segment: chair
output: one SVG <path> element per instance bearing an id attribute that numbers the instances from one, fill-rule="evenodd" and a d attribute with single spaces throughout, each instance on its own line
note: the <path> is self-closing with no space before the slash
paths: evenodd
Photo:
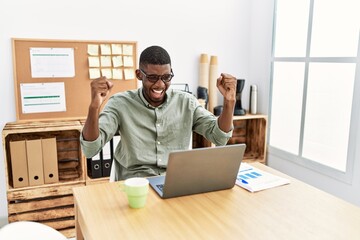
<path id="1" fill-rule="evenodd" d="M 17 221 L 19 222 L 14 222 L 6 225 L 0 229 L 0 240 L 20 240 L 24 239 L 29 240 L 67 240 L 66 237 L 56 230 L 44 224 L 36 222 L 26 221 Z"/>

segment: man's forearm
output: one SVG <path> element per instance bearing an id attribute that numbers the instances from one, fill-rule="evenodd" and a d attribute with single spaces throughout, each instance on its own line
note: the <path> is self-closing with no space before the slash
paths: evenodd
<path id="1" fill-rule="evenodd" d="M 226 101 L 224 98 L 224 101 L 223 110 L 218 119 L 218 123 L 221 130 L 225 132 L 229 132 L 232 128 L 233 122 L 233 116 L 235 104 L 235 101 Z"/>
<path id="2" fill-rule="evenodd" d="M 84 140 L 89 141 L 93 141 L 97 139 L 99 135 L 99 119 L 98 121 L 99 116 L 99 112 L 100 110 L 96 108 L 92 108 L 91 105 L 89 108 L 88 115 L 83 128 L 82 133 Z"/>

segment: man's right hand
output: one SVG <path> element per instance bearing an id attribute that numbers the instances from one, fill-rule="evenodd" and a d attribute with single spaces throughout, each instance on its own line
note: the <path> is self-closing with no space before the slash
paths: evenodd
<path id="1" fill-rule="evenodd" d="M 112 82 L 108 81 L 106 77 L 101 77 L 96 79 L 92 80 L 91 85 L 91 101 L 88 112 L 87 118 L 83 127 L 82 133 L 84 140 L 93 141 L 97 139 L 99 135 L 99 119 L 98 121 L 100 109 L 101 106 L 109 95 L 110 91 L 113 86 Z"/>
<path id="2" fill-rule="evenodd" d="M 108 78 L 105 77 L 102 77 L 92 80 L 91 85 L 91 107 L 94 108 L 100 108 L 103 103 L 108 96 L 109 96 L 111 88 L 113 87 L 113 83 L 106 79 Z"/>

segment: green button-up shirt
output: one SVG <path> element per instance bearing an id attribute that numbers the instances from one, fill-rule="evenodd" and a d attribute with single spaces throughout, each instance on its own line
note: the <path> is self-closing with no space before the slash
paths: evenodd
<path id="1" fill-rule="evenodd" d="M 142 92 L 142 88 L 138 89 L 115 94 L 111 97 L 101 113 L 99 117 L 99 126 L 100 136 L 94 141 L 86 141 L 81 137 L 81 144 L 83 152 L 86 157 L 91 157 L 97 154 L 105 144 L 117 133 L 121 136 L 121 140 L 115 150 L 113 163 L 115 168 L 115 180 L 120 180 L 136 176 L 150 176 L 162 174 L 166 171 L 169 152 L 176 150 L 184 150 L 189 148 L 193 130 L 216 145 L 225 145 L 232 134 L 232 130 L 227 133 L 223 132 L 218 126 L 217 117 L 202 107 L 194 96 L 190 94 L 179 90 L 169 89 L 166 94 L 166 101 L 161 105 L 157 107 L 151 106 L 144 97 Z"/>

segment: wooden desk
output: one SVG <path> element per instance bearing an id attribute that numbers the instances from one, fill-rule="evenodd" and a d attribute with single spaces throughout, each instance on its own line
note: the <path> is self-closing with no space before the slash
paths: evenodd
<path id="1" fill-rule="evenodd" d="M 291 184 L 255 193 L 251 193 L 237 186 L 230 190 L 220 191 L 175 198 L 164 200 L 160 199 L 151 188 L 145 208 L 139 209 L 130 209 L 127 204 L 126 196 L 119 188 L 117 183 L 107 183 L 74 188 L 77 240 L 84 239 L 104 240 L 109 239 L 225 239 L 259 239 L 263 240 L 296 239 L 322 239 L 326 240 L 337 239 L 360 239 L 360 208 L 319 190 L 304 183 L 291 178 Z M 261 164 L 255 162 L 253 165 L 263 170 L 283 176 L 285 175 Z"/>

